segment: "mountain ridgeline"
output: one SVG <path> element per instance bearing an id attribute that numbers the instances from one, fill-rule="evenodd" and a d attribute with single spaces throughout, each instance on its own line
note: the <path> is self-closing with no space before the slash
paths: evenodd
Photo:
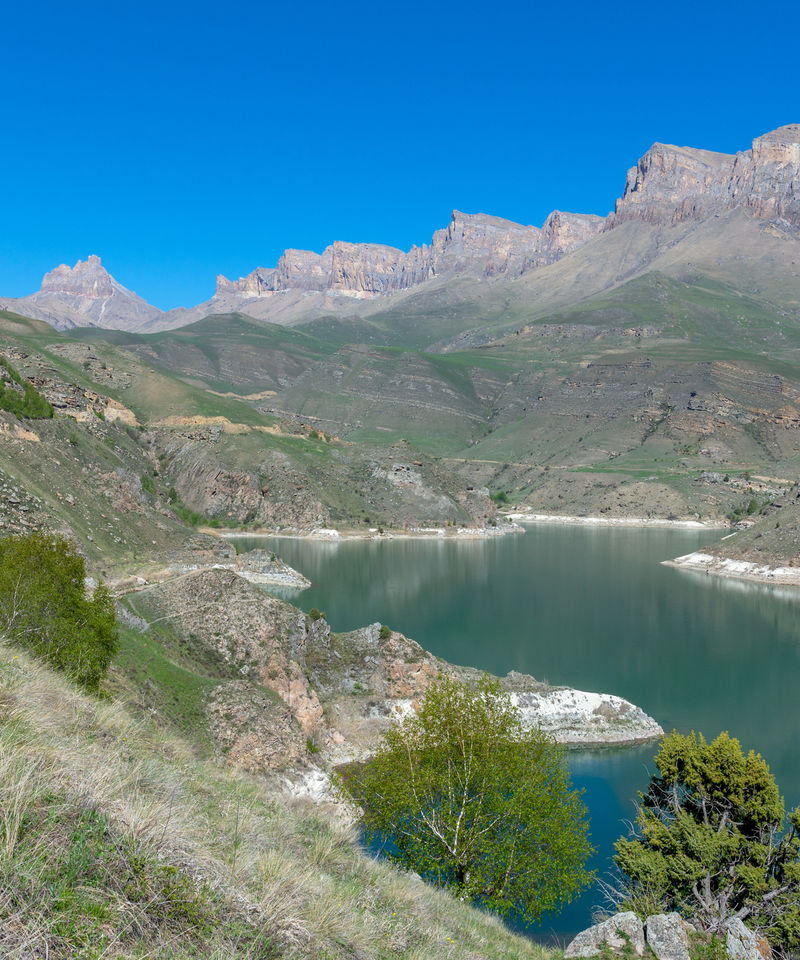
<path id="1" fill-rule="evenodd" d="M 94 255 L 70 268 L 62 264 L 45 276 L 40 292 L 2 305 L 50 323 L 59 329 L 87 326 L 145 332 L 177 327 L 205 316 L 237 310 L 279 323 L 300 323 L 314 312 L 353 310 L 351 300 L 379 301 L 357 311 L 362 315 L 380 309 L 392 296 L 444 279 L 511 279 L 548 267 L 582 247 L 632 221 L 666 228 L 720 217 L 739 209 L 762 221 L 778 221 L 794 231 L 800 229 L 800 124 L 791 124 L 754 139 L 751 149 L 733 155 L 656 143 L 628 173 L 623 194 L 607 217 L 553 211 L 541 227 L 520 225 L 498 217 L 454 211 L 448 226 L 435 232 L 431 242 L 405 252 L 386 245 L 336 241 L 320 254 L 288 248 L 273 268 L 258 268 L 236 281 L 219 276 L 214 297 L 202 305 L 161 312 L 113 279 Z M 309 292 L 320 296 L 314 301 L 298 304 L 298 294 L 307 301 Z"/>

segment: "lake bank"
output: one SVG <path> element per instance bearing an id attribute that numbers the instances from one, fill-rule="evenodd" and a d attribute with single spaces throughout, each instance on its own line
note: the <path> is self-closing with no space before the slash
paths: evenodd
<path id="1" fill-rule="evenodd" d="M 727 528 L 727 524 L 715 521 L 681 520 L 665 518 L 615 517 L 581 516 L 514 512 L 504 514 L 514 522 L 534 524 L 538 523 L 611 527 L 642 527 L 662 529 L 701 530 L 711 530 Z"/>
<path id="2" fill-rule="evenodd" d="M 669 560 L 662 561 L 663 565 L 717 576 L 766 584 L 793 586 L 800 586 L 800 568 L 789 566 L 772 566 L 739 559 L 728 558 L 703 551 L 698 551 Z"/>

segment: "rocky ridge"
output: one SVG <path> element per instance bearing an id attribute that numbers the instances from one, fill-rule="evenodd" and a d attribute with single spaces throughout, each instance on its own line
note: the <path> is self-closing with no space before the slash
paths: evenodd
<path id="1" fill-rule="evenodd" d="M 479 279 L 501 276 L 511 278 L 555 263 L 588 242 L 632 220 L 665 227 L 686 222 L 708 220 L 736 208 L 762 220 L 777 221 L 794 231 L 800 227 L 800 124 L 789 124 L 754 139 L 751 149 L 733 154 L 655 143 L 628 173 L 624 191 L 608 218 L 555 211 L 549 215 L 542 227 L 526 226 L 492 216 L 454 211 L 448 226 L 435 232 L 430 243 L 405 251 L 379 244 L 336 241 L 320 253 L 288 248 L 273 268 L 259 268 L 235 281 L 219 275 L 215 296 L 201 306 L 162 313 L 111 278 L 95 255 L 71 268 L 61 265 L 46 275 L 40 291 L 28 297 L 4 302 L 5 307 L 48 322 L 61 329 L 89 325 L 131 330 L 158 330 L 179 326 L 212 314 L 243 310 L 277 294 L 318 295 L 367 300 L 405 291 L 436 278 L 463 276 Z"/>
<path id="2" fill-rule="evenodd" d="M 607 229 L 612 229 L 629 220 L 636 219 L 664 225 L 716 216 L 739 206 L 758 218 L 783 220 L 795 227 L 800 227 L 800 124 L 789 124 L 755 139 L 750 150 L 732 155 L 655 143 L 628 173 L 625 189 L 607 223 Z"/>
<path id="3" fill-rule="evenodd" d="M 275 269 L 258 269 L 234 282 L 220 275 L 217 280 L 217 295 L 235 294 L 247 299 L 268 296 L 290 290 L 328 292 L 359 298 L 369 298 L 406 289 L 438 276 L 466 273 L 480 276 L 517 275 L 525 270 L 546 265 L 562 257 L 600 231 L 604 222 L 602 217 L 553 211 L 542 227 L 526 226 L 482 214 L 471 215 L 453 210 L 449 226 L 435 232 L 430 245 L 415 246 L 407 253 L 385 245 L 335 242 L 320 254 L 301 250 L 286 250 Z"/>

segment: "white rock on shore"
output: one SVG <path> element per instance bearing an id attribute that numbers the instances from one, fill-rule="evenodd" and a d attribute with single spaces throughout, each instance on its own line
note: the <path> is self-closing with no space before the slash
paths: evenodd
<path id="1" fill-rule="evenodd" d="M 773 584 L 800 586 L 800 567 L 774 567 L 764 564 L 758 564 L 747 561 L 733 559 L 698 551 L 671 560 L 663 561 L 664 565 L 701 572 L 713 575 Z"/>
<path id="2" fill-rule="evenodd" d="M 553 688 L 545 692 L 511 692 L 510 697 L 512 704 L 519 708 L 525 726 L 540 728 L 560 743 L 567 745 L 587 744 L 608 745 L 627 744 L 657 739 L 664 735 L 663 728 L 640 708 L 618 696 L 580 691 L 569 688 Z M 397 699 L 388 703 L 390 716 L 400 721 L 415 711 L 414 701 L 410 699 Z"/>
<path id="3" fill-rule="evenodd" d="M 532 513 L 509 513 L 505 515 L 512 520 L 523 523 L 548 523 L 574 525 L 671 528 L 688 529 L 700 529 L 713 528 L 722 525 L 696 520 L 672 520 L 665 518 L 607 517 L 589 517 Z"/>
<path id="4" fill-rule="evenodd" d="M 521 692 L 511 694 L 512 703 L 520 708 L 525 725 L 539 727 L 560 742 L 567 744 L 620 744 L 657 739 L 665 733 L 661 726 L 640 708 L 622 698 L 610 694 L 594 693 L 567 688 L 554 688 L 545 693 Z"/>

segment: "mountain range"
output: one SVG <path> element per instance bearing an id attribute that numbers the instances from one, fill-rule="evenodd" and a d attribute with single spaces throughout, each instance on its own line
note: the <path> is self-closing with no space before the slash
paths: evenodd
<path id="1" fill-rule="evenodd" d="M 541 227 L 525 226 L 492 216 L 454 211 L 448 226 L 435 232 L 430 243 L 406 252 L 385 245 L 336 241 L 320 254 L 288 248 L 273 268 L 258 268 L 236 281 L 219 276 L 213 298 L 195 307 L 161 311 L 115 280 L 94 255 L 70 268 L 63 264 L 46 274 L 40 290 L 27 297 L 0 301 L 1 307 L 47 322 L 61 330 L 85 326 L 141 332 L 173 329 L 211 315 L 238 312 L 260 319 L 291 326 L 324 315 L 365 317 L 397 307 L 409 293 L 460 280 L 502 285 L 541 271 L 573 256 L 580 248 L 591 248 L 591 259 L 618 258 L 618 245 L 613 235 L 628 224 L 660 228 L 655 250 L 649 242 L 628 257 L 622 267 L 625 280 L 650 266 L 655 254 L 684 243 L 691 248 L 695 228 L 738 212 L 796 238 L 800 229 L 800 124 L 789 124 L 755 139 L 751 148 L 734 155 L 655 143 L 628 173 L 624 191 L 607 217 L 553 211 Z M 592 293 L 614 286 L 621 276 L 597 276 Z"/>

